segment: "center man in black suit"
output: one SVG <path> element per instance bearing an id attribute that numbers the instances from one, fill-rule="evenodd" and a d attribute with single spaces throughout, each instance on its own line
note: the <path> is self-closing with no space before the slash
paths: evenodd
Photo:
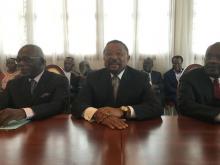
<path id="1" fill-rule="evenodd" d="M 179 103 L 178 109 L 181 114 L 193 117 L 199 119 L 207 121 L 218 122 L 220 121 L 220 42 L 217 42 L 209 47 L 206 52 L 205 59 L 205 66 L 191 71 L 185 74 L 180 78 L 179 91 L 179 95 L 178 99 Z"/>
<path id="2" fill-rule="evenodd" d="M 13 80 L 9 81 L 4 92 L 0 94 L 0 125 L 6 125 L 9 121 L 13 120 L 30 119 L 40 119 L 44 118 L 60 113 L 63 109 L 63 105 L 65 100 L 68 96 L 68 82 L 66 78 L 57 74 L 49 72 L 45 70 L 45 61 L 43 53 L 40 47 L 33 45 L 26 45 L 19 50 L 17 58 L 18 65 L 20 68 L 22 76 L 19 77 Z"/>
<path id="3" fill-rule="evenodd" d="M 105 68 L 92 72 L 88 75 L 85 84 L 81 90 L 72 111 L 73 116 L 78 118 L 82 117 L 86 120 L 91 121 L 96 121 L 96 122 L 107 126 L 111 128 L 124 129 L 128 126 L 123 119 L 133 119 L 140 120 L 149 119 L 161 116 L 162 112 L 162 108 L 153 91 L 148 81 L 147 75 L 130 67 L 127 64 L 130 58 L 127 46 L 122 42 L 117 40 L 113 40 L 108 42 L 103 52 L 104 56 L 104 60 Z"/>

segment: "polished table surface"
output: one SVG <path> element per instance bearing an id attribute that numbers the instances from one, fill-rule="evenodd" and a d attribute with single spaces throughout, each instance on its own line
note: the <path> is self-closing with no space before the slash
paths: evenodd
<path id="1" fill-rule="evenodd" d="M 123 131 L 116 130 L 112 130 L 104 126 L 93 123 L 91 124 L 83 120 L 72 120 L 70 115 L 59 115 L 45 120 L 32 122 L 16 130 L 6 131 L 0 131 L 0 165 L 122 165 L 172 165 L 194 165 L 220 164 L 220 126 L 217 124 L 211 124 L 185 117 L 181 117 L 163 116 L 162 119 L 157 119 L 145 121 L 128 121 L 129 127 Z"/>

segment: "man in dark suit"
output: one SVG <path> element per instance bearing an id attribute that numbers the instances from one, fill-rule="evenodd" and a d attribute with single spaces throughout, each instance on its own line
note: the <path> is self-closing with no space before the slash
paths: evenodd
<path id="1" fill-rule="evenodd" d="M 162 106 L 164 102 L 164 101 L 163 82 L 162 76 L 160 72 L 152 70 L 153 66 L 153 60 L 150 58 L 146 58 L 145 60 L 144 58 L 143 65 L 143 72 L 147 74 L 149 81 L 149 82 L 152 87 L 152 88 L 156 94 L 156 95 L 161 102 Z"/>
<path id="2" fill-rule="evenodd" d="M 208 47 L 205 57 L 205 66 L 191 71 L 183 75 L 180 80 L 179 90 L 178 105 L 178 109 L 181 114 L 186 115 L 203 120 L 210 121 L 220 121 L 220 65 L 220 41 Z"/>
<path id="3" fill-rule="evenodd" d="M 176 106 L 177 101 L 177 87 L 179 79 L 183 70 L 182 66 L 183 60 L 182 56 L 177 55 L 172 57 L 172 69 L 171 69 L 164 74 L 164 84 L 165 100 L 166 104 L 172 106 Z"/>
<path id="4" fill-rule="evenodd" d="M 129 54 L 127 46 L 123 42 L 116 40 L 112 41 L 108 42 L 104 50 L 104 60 L 105 68 L 92 72 L 88 75 L 85 84 L 81 90 L 75 105 L 72 110 L 72 114 L 76 117 L 80 118 L 81 117 L 89 121 L 95 120 L 96 122 L 107 126 L 111 128 L 124 129 L 128 126 L 122 118 L 131 119 L 141 120 L 148 119 L 159 117 L 162 113 L 162 109 L 149 83 L 148 84 L 147 75 L 130 67 L 127 64 L 129 60 Z"/>
<path id="5" fill-rule="evenodd" d="M 67 79 L 63 76 L 49 72 L 45 70 L 45 61 L 43 53 L 40 47 L 33 45 L 26 45 L 19 50 L 17 58 L 18 65 L 21 71 L 21 76 L 13 80 L 9 81 L 4 92 L 0 96 L 0 125 L 6 125 L 9 121 L 14 120 L 20 120 L 25 118 L 30 119 L 40 119 L 44 118 L 60 113 L 63 109 L 63 104 L 65 100 L 68 95 L 68 84 Z"/>

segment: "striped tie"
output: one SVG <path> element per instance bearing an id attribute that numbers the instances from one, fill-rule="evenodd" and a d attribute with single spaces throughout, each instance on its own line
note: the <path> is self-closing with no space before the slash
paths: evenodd
<path id="1" fill-rule="evenodd" d="M 120 81 L 120 80 L 117 75 L 114 75 L 112 78 L 113 94 L 114 100 L 116 100 L 117 96 L 118 89 Z"/>

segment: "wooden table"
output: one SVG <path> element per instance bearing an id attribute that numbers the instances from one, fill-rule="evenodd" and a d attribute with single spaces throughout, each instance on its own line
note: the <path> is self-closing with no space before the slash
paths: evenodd
<path id="1" fill-rule="evenodd" d="M 35 121 L 13 131 L 0 131 L 0 165 L 88 165 L 148 165 L 192 165 L 197 164 L 201 165 L 214 164 L 220 164 L 220 125 L 209 124 L 185 117 L 171 117 L 165 116 L 160 119 L 145 121 L 128 121 L 129 128 L 121 131 L 117 130 L 113 130 L 95 123 L 91 124 L 83 120 L 72 120 L 69 115 L 62 115 L 40 121 Z"/>

